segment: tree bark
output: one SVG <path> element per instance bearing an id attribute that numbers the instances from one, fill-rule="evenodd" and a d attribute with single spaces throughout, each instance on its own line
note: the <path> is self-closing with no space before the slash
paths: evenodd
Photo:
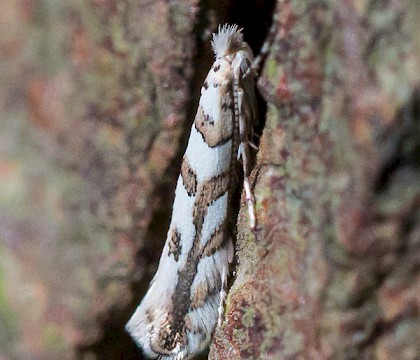
<path id="1" fill-rule="evenodd" d="M 258 85 L 268 104 L 267 120 L 253 174 L 260 232 L 253 239 L 242 210 L 238 223 L 238 243 L 236 276 L 229 293 L 225 324 L 216 332 L 209 359 L 415 359 L 419 357 L 419 257 L 420 235 L 419 211 L 420 189 L 419 154 L 419 35 L 412 22 L 419 14 L 419 6 L 406 2 L 296 1 L 280 1 L 277 10 L 279 28 Z"/>
<path id="2" fill-rule="evenodd" d="M 244 27 L 245 37 L 257 53 L 274 12 L 278 17 L 274 39 L 258 80 L 263 132 L 252 177 L 259 227 L 254 236 L 249 229 L 245 202 L 242 198 L 237 225 L 236 256 L 223 325 L 214 332 L 209 359 L 418 359 L 419 339 L 420 155 L 420 33 L 416 21 L 420 16 L 420 6 L 414 1 L 303 1 L 287 0 L 249 3 L 230 1 L 73 0 L 64 2 L 49 0 L 3 1 L 0 5 L 0 50 L 1 54 L 0 133 L 0 359 L 142 359 L 122 327 L 142 297 L 155 270 L 170 219 L 174 188 L 189 129 L 195 114 L 200 86 L 211 64 L 210 35 L 220 23 L 235 22 Z"/>
<path id="3" fill-rule="evenodd" d="M 3 310 L 6 328 L 1 333 L 0 358 L 10 359 L 137 358 L 137 350 L 122 328 L 153 274 L 166 233 L 172 202 L 172 188 L 177 175 L 177 164 L 189 125 L 191 94 L 196 74 L 193 70 L 195 2 L 171 3 L 164 1 L 58 1 L 2 2 L 5 35 L 1 46 L 8 56 L 2 64 L 5 80 L 1 103 L 4 116 L 2 175 L 10 184 L 5 183 L 2 188 L 1 242 L 3 265 L 1 288 L 7 310 Z"/>

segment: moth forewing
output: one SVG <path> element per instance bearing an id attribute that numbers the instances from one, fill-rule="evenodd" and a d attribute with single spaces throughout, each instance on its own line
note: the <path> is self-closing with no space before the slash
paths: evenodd
<path id="1" fill-rule="evenodd" d="M 171 222 L 157 271 L 145 296 L 126 326 L 127 330 L 142 349 L 145 356 L 152 358 L 179 360 L 189 359 L 204 349 L 208 344 L 215 326 L 222 318 L 229 264 L 233 258 L 233 246 L 231 236 L 232 225 L 230 218 L 232 199 L 237 181 L 238 157 L 242 159 L 245 182 L 248 175 L 247 161 L 248 141 L 256 115 L 254 81 L 252 76 L 243 77 L 253 60 L 252 51 L 244 41 L 241 30 L 235 25 L 224 25 L 213 35 L 212 44 L 215 55 L 215 61 L 204 82 L 197 112 L 191 131 L 176 188 Z M 255 222 L 255 215 L 250 210 L 250 223 Z"/>

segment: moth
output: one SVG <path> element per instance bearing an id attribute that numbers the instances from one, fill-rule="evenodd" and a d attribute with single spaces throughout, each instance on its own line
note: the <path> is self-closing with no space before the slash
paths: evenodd
<path id="1" fill-rule="evenodd" d="M 252 195 L 248 179 L 249 165 L 249 147 L 253 124 L 257 121 L 257 116 L 254 77 L 252 73 L 245 76 L 253 61 L 252 51 L 243 38 L 242 30 L 236 25 L 225 25 L 218 28 L 211 41 L 215 56 L 215 60 L 203 84 L 198 108 L 182 163 L 179 177 L 177 182 L 171 222 L 157 271 L 144 298 L 126 325 L 127 329 L 147 358 L 179 360 L 189 359 L 207 347 L 216 324 L 222 320 L 229 268 L 234 252 L 231 234 L 233 225 L 229 217 L 232 206 L 233 194 L 238 182 L 241 162 L 243 167 L 244 187 L 249 208 L 249 219 L 251 228 L 255 228 L 255 218 Z"/>

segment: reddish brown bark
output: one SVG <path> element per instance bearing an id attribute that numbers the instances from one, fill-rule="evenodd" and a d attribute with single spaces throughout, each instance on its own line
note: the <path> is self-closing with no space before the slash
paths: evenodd
<path id="1" fill-rule="evenodd" d="M 208 37 L 220 22 L 233 21 L 245 26 L 245 37 L 256 48 L 266 29 L 264 15 L 272 3 L 105 0 L 74 1 L 28 0 L 18 2 L 7 0 L 0 3 L 0 49 L 1 55 L 0 132 L 0 359 L 136 359 L 140 357 L 122 327 L 143 294 L 154 271 L 167 230 L 175 182 L 189 129 L 194 115 L 201 82 L 212 60 Z M 420 107 L 419 72 L 420 34 L 416 21 L 420 15 L 416 1 L 285 1 L 278 1 L 279 28 L 257 84 L 268 106 L 263 134 L 253 174 L 259 229 L 254 239 L 248 228 L 245 201 L 241 202 L 238 224 L 236 263 L 222 328 L 216 331 L 210 351 L 210 359 L 418 359 L 419 263 L 420 219 L 419 129 Z"/>
<path id="2" fill-rule="evenodd" d="M 243 215 L 239 218 L 238 261 L 236 278 L 230 291 L 225 325 L 216 334 L 210 354 L 211 359 L 412 359 L 419 357 L 418 333 L 419 287 L 419 205 L 420 201 L 418 55 L 410 11 L 419 10 L 401 2 L 317 2 L 281 1 L 277 10 L 280 24 L 275 41 L 259 82 L 259 89 L 270 104 L 254 175 L 260 230 L 254 241 Z"/>

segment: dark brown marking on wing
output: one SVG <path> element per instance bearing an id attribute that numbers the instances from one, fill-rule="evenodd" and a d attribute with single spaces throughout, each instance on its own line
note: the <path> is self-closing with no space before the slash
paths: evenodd
<path id="1" fill-rule="evenodd" d="M 173 313 L 169 312 L 165 321 L 161 325 L 159 329 L 158 336 L 155 344 L 151 344 L 152 350 L 157 353 L 166 354 L 171 351 L 179 344 L 184 347 L 187 343 L 187 339 L 185 325 L 184 323 L 176 323 L 174 320 Z"/>
<path id="2" fill-rule="evenodd" d="M 210 238 L 205 245 L 202 252 L 202 257 L 209 256 L 213 255 L 224 243 L 227 237 L 226 236 L 226 232 L 227 228 L 225 223 L 223 223 L 214 231 Z"/>
<path id="3" fill-rule="evenodd" d="M 146 317 L 148 321 L 150 324 L 154 322 L 155 319 L 153 314 L 152 313 L 150 309 L 149 308 L 146 312 Z"/>
<path id="4" fill-rule="evenodd" d="M 222 110 L 220 119 L 212 119 L 209 115 L 204 113 L 203 109 L 200 105 L 195 120 L 195 126 L 196 130 L 200 133 L 204 141 L 208 146 L 212 148 L 223 145 L 229 141 L 232 137 L 233 122 L 232 117 L 233 112 L 232 107 L 228 105 L 232 103 L 226 98 L 222 98 L 222 104 L 227 104 Z"/>
<path id="5" fill-rule="evenodd" d="M 198 308 L 203 306 L 206 298 L 207 298 L 209 290 L 209 284 L 206 282 L 202 282 L 196 286 L 194 292 L 191 297 L 190 302 L 191 300 L 191 308 L 194 309 Z"/>
<path id="6" fill-rule="evenodd" d="M 188 314 L 185 318 L 185 326 L 187 330 L 195 334 L 196 334 L 197 330 L 194 326 L 191 319 L 189 315 Z"/>
<path id="7" fill-rule="evenodd" d="M 208 81 L 206 80 L 203 85 L 204 89 L 207 90 L 209 86 L 208 83 Z"/>
<path id="8" fill-rule="evenodd" d="M 215 201 L 226 193 L 229 188 L 229 172 L 225 172 L 211 178 L 203 182 L 198 184 L 196 196 L 193 209 L 193 222 L 196 228 L 196 231 L 201 233 L 202 225 L 207 212 L 208 207 Z"/>
<path id="9" fill-rule="evenodd" d="M 190 308 L 190 293 L 192 284 L 197 272 L 197 268 L 200 257 L 197 255 L 200 237 L 196 234 L 192 247 L 187 256 L 186 264 L 182 269 L 178 270 L 178 281 L 171 297 L 172 309 L 169 313 L 167 326 L 168 330 L 168 334 L 164 333 L 158 335 L 162 338 L 161 342 L 168 345 L 167 349 L 176 347 L 177 343 L 180 343 L 184 347 L 185 329 L 185 320 Z M 181 336 L 177 337 L 178 332 Z"/>
<path id="10" fill-rule="evenodd" d="M 215 66 L 213 70 L 215 72 L 219 71 L 220 67 L 220 63 L 219 65 Z"/>
<path id="11" fill-rule="evenodd" d="M 187 158 L 185 157 L 184 157 L 182 162 L 181 169 L 181 175 L 184 187 L 187 192 L 188 196 L 194 196 L 197 190 L 197 176 L 193 169 L 191 168 Z"/>
<path id="12" fill-rule="evenodd" d="M 178 262 L 180 254 L 181 254 L 182 250 L 181 235 L 177 229 L 173 227 L 172 231 L 171 236 L 169 240 L 169 247 L 168 256 L 173 255 L 176 262 Z"/>
<path id="13" fill-rule="evenodd" d="M 209 300 L 209 298 L 213 296 L 219 292 L 221 288 L 222 284 L 221 277 L 219 276 L 214 279 L 212 283 L 208 282 L 209 281 L 204 281 L 200 283 L 194 287 L 194 291 L 191 296 L 191 307 L 193 310 L 204 306 Z"/>
<path id="14" fill-rule="evenodd" d="M 196 335 L 201 335 L 203 341 L 206 336 L 205 333 L 205 329 L 204 329 L 201 327 L 197 327 L 197 325 L 193 323 L 190 316 L 188 314 L 185 318 L 185 326 L 187 330 Z"/>

